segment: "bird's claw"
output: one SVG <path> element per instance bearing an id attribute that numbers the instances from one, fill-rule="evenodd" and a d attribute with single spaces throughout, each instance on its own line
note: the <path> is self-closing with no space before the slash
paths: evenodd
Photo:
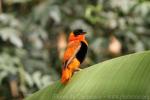
<path id="1" fill-rule="evenodd" d="M 79 68 L 76 68 L 75 71 L 81 71 L 83 69 Z"/>

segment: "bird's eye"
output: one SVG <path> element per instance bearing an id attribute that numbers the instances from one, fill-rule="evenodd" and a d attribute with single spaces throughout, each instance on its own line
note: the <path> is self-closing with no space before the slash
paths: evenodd
<path id="1" fill-rule="evenodd" d="M 73 31 L 73 32 L 75 36 L 79 35 L 83 33 L 83 30 L 81 29 L 77 29 Z"/>

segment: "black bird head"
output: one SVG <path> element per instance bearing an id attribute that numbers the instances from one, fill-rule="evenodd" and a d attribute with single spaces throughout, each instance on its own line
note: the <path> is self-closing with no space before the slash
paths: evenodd
<path id="1" fill-rule="evenodd" d="M 75 36 L 80 35 L 86 34 L 86 32 L 85 32 L 81 29 L 75 29 L 73 32 L 73 33 Z"/>

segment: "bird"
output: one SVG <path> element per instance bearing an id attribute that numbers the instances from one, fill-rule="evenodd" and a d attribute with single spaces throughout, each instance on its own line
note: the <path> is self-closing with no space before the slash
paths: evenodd
<path id="1" fill-rule="evenodd" d="M 75 29 L 74 31 L 70 32 L 69 38 L 68 41 L 67 47 L 64 53 L 63 62 L 62 68 L 61 83 L 64 84 L 68 83 L 68 82 L 71 78 L 74 73 L 74 72 L 82 70 L 80 69 L 80 65 L 84 60 L 86 56 L 88 48 L 88 43 L 85 37 L 85 34 L 88 32 L 86 32 L 81 29 Z"/>

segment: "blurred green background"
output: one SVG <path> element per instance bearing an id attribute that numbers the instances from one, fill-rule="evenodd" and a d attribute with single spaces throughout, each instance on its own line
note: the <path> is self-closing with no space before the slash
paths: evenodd
<path id="1" fill-rule="evenodd" d="M 46 86 L 51 84 L 60 78 L 61 73 L 62 61 L 63 54 L 67 44 L 67 39 L 70 32 L 75 29 L 80 28 L 84 29 L 88 33 L 86 36 L 89 46 L 88 54 L 85 61 L 81 66 L 81 68 L 84 68 L 102 61 L 116 57 L 131 53 L 138 52 L 150 49 L 150 0 L 0 0 L 0 100 L 21 100 L 25 97 L 42 88 Z"/>

